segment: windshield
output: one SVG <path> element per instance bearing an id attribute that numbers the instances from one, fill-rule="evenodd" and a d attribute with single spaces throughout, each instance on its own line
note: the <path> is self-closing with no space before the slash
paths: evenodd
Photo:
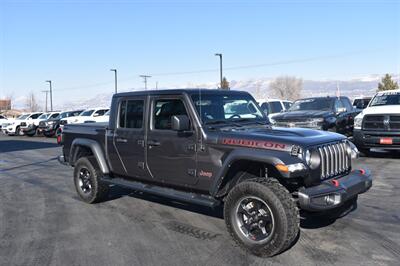
<path id="1" fill-rule="evenodd" d="M 82 116 L 91 116 L 91 114 L 95 111 L 93 110 L 88 110 L 83 112 L 79 115 Z"/>
<path id="2" fill-rule="evenodd" d="M 259 108 L 255 100 L 249 94 L 229 94 L 201 93 L 201 95 L 197 94 L 192 95 L 192 99 L 203 123 L 207 124 L 236 122 L 243 121 L 261 121 L 266 122 L 267 120 L 263 112 Z"/>
<path id="3" fill-rule="evenodd" d="M 400 105 L 400 92 L 389 92 L 381 94 L 375 96 L 371 101 L 370 105 L 371 107 L 373 106 L 392 105 Z"/>
<path id="4" fill-rule="evenodd" d="M 68 117 L 69 112 L 68 114 L 68 112 L 63 112 L 59 114 L 56 118 L 56 119 L 60 119 Z"/>
<path id="5" fill-rule="evenodd" d="M 105 116 L 109 116 L 110 114 L 110 110 L 109 110 L 103 115 Z"/>
<path id="6" fill-rule="evenodd" d="M 27 115 L 21 115 L 21 116 L 16 119 L 18 120 L 23 120 L 27 118 L 28 116 L 29 118 L 29 114 L 25 114 Z"/>
<path id="7" fill-rule="evenodd" d="M 353 107 L 354 105 L 356 108 L 360 108 L 365 109 L 368 105 L 370 101 L 370 99 L 366 99 L 368 98 L 364 99 L 355 99 L 353 103 Z"/>
<path id="8" fill-rule="evenodd" d="M 332 110 L 334 105 L 334 98 L 311 98 L 309 99 L 304 99 L 295 101 L 291 107 L 290 106 L 289 111 L 315 110 L 324 111 Z"/>
<path id="9" fill-rule="evenodd" d="M 50 115 L 48 114 L 43 114 L 39 116 L 38 119 L 45 119 Z"/>

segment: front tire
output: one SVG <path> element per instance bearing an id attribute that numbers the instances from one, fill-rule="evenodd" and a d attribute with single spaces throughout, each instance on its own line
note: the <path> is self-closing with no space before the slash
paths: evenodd
<path id="1" fill-rule="evenodd" d="M 299 232 L 299 212 L 296 203 L 290 194 L 277 180 L 273 179 L 258 178 L 244 181 L 238 184 L 231 190 L 226 198 L 224 209 L 224 218 L 228 231 L 238 245 L 256 255 L 270 257 L 275 255 L 287 249 L 293 243 Z"/>
<path id="2" fill-rule="evenodd" d="M 101 174 L 99 170 L 95 166 L 97 165 L 95 158 L 91 156 L 92 157 L 83 157 L 77 160 L 74 169 L 74 182 L 76 190 L 80 198 L 85 202 L 90 204 L 100 202 L 107 198 L 109 186 L 101 181 Z"/>

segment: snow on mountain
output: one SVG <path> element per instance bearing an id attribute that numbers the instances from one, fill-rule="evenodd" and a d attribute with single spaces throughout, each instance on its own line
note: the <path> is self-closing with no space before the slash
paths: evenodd
<path id="1" fill-rule="evenodd" d="M 360 96 L 372 96 L 376 91 L 378 84 L 382 77 L 382 75 L 370 75 L 366 76 L 361 76 L 346 80 L 303 80 L 303 86 L 302 97 L 321 96 L 331 95 L 332 96 L 336 95 L 337 87 L 339 88 L 340 94 L 352 98 Z M 230 83 L 231 89 L 238 90 L 248 91 L 256 98 L 276 97 L 269 89 L 269 85 L 275 78 L 259 78 L 261 79 L 231 80 Z M 96 94 L 93 98 L 88 99 L 84 99 L 81 101 L 67 102 L 57 109 L 67 110 L 96 107 L 105 107 L 110 106 L 111 100 L 113 93 Z M 210 89 L 217 88 L 219 84 L 218 82 L 209 82 L 201 84 L 188 83 L 173 87 L 176 88 L 205 88 Z M 400 75 L 392 75 L 392 78 L 398 82 L 400 79 Z M 132 91 L 135 89 L 128 89 L 124 91 Z M 161 88 L 165 90 L 169 88 Z"/>

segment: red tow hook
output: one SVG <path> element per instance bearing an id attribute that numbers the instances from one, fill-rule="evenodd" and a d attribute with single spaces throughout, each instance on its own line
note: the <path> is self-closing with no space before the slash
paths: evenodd
<path id="1" fill-rule="evenodd" d="M 331 179 L 331 183 L 336 187 L 339 187 L 339 181 L 334 179 L 332 181 Z"/>
<path id="2" fill-rule="evenodd" d="M 367 172 L 363 169 L 359 169 L 360 173 L 363 175 Z"/>

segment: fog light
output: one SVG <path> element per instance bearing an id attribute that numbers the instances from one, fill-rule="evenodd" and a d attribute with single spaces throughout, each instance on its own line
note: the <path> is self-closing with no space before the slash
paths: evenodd
<path id="1" fill-rule="evenodd" d="M 341 202 L 341 198 L 340 194 L 331 194 L 326 196 L 325 197 L 325 202 L 326 204 L 331 206 L 332 205 L 336 205 L 340 203 Z"/>

